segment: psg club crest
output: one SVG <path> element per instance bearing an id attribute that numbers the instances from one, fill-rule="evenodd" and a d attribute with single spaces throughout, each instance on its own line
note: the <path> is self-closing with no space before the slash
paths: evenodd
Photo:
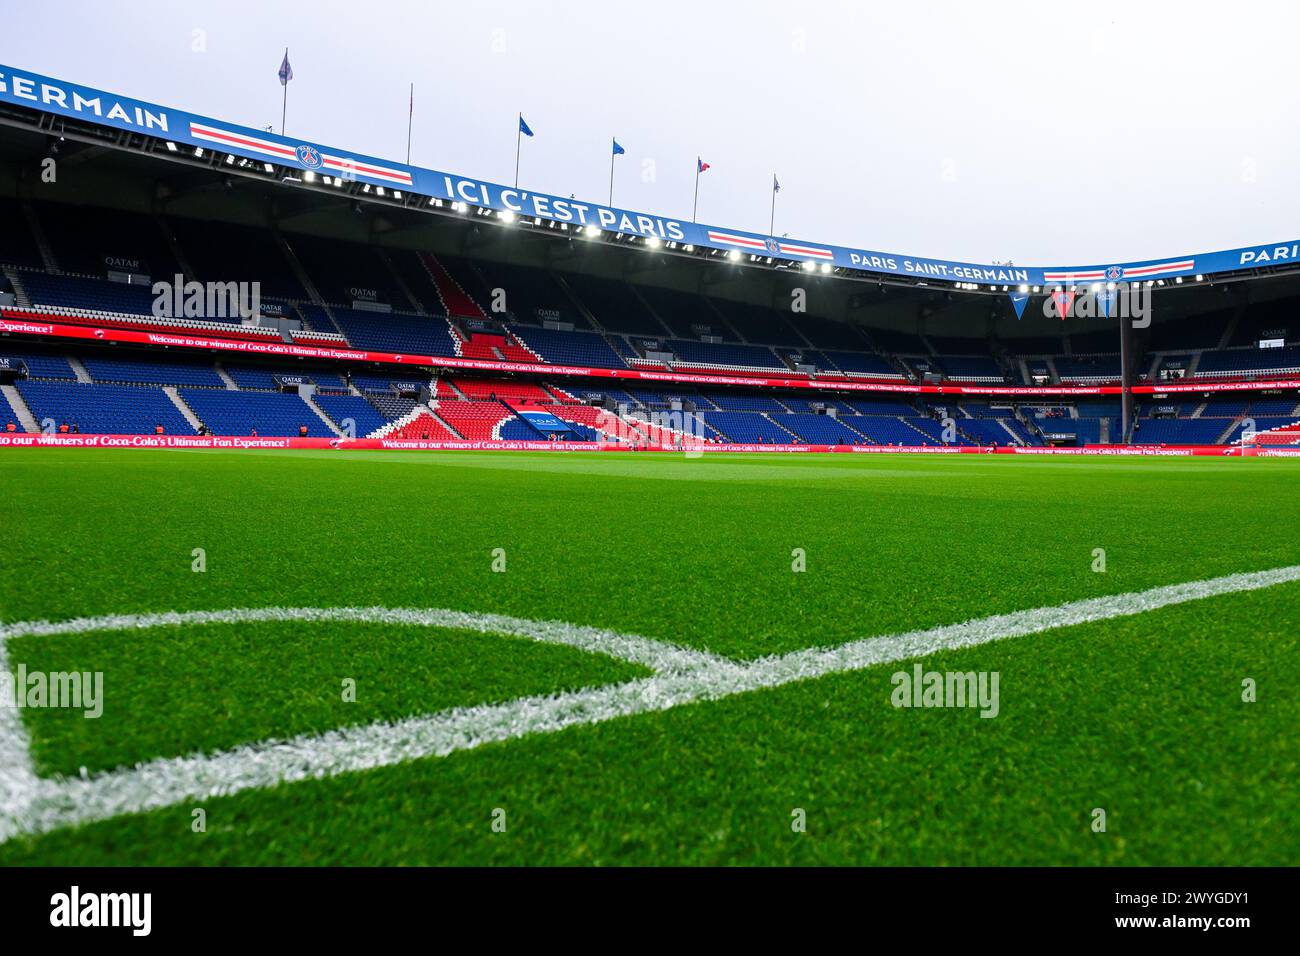
<path id="1" fill-rule="evenodd" d="M 1107 278 L 1112 281 L 1118 281 L 1123 275 L 1123 269 L 1118 266 L 1111 266 L 1106 271 Z"/>
<path id="2" fill-rule="evenodd" d="M 313 169 L 319 168 L 322 164 L 322 159 L 319 150 L 313 146 L 307 145 L 300 145 L 296 147 L 296 156 L 299 162 L 308 168 Z"/>
<path id="3" fill-rule="evenodd" d="M 779 243 L 773 238 L 769 238 L 765 243 L 765 247 L 769 253 L 775 254 L 779 253 L 780 249 Z"/>

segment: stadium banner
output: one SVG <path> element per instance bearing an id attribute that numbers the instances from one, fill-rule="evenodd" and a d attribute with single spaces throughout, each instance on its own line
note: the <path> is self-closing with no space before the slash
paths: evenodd
<path id="1" fill-rule="evenodd" d="M 571 424 L 560 419 L 547 410 L 547 406 L 527 407 L 512 402 L 508 403 L 516 415 L 535 428 L 544 433 L 572 433 L 576 431 Z"/>
<path id="2" fill-rule="evenodd" d="M 542 374 L 554 377 L 587 377 L 702 385 L 720 385 L 808 389 L 822 391 L 1022 397 L 1051 396 L 1089 397 L 1121 394 L 1120 385 L 1004 386 L 955 384 L 914 384 L 902 381 L 858 380 L 831 376 L 818 378 L 797 375 L 729 374 L 601 368 L 377 352 L 321 346 L 289 344 L 277 339 L 233 339 L 53 322 L 51 317 L 79 323 L 79 317 L 0 307 L 0 335 L 24 335 L 92 340 L 103 342 L 228 351 L 267 356 L 323 359 L 505 373 Z M 1281 390 L 1300 388 L 1300 377 L 1271 380 L 1145 384 L 1132 387 L 1132 394 L 1168 394 L 1206 392 Z"/>
<path id="3" fill-rule="evenodd" d="M 312 141 L 252 129 L 0 64 L 0 102 L 44 114 L 113 128 L 188 147 L 194 156 L 216 152 L 301 173 L 407 192 L 444 203 L 457 203 L 560 224 L 563 229 L 593 227 L 603 231 L 759 257 L 846 268 L 928 281 L 972 282 L 1000 287 L 1065 285 L 1169 279 L 1285 264 L 1300 260 L 1300 240 L 1173 258 L 1076 266 L 1025 266 L 971 263 L 877 251 L 710 226 L 668 216 L 638 212 L 389 161 Z M 55 121 L 49 131 L 61 129 Z"/>
<path id="4" fill-rule="evenodd" d="M 676 454 L 753 453 L 952 454 L 982 454 L 1169 457 L 1209 456 L 1222 457 L 1300 457 L 1300 447 L 1210 446 L 1140 446 L 1014 447 L 931 445 L 927 446 L 711 443 L 684 448 L 669 444 L 525 440 L 486 441 L 383 438 L 364 439 L 258 436 L 36 434 L 0 432 L 0 448 L 34 448 L 286 450 L 515 451 L 672 453 Z"/>

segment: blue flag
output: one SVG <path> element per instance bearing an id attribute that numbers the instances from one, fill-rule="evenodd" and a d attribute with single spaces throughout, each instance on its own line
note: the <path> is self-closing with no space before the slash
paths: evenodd
<path id="1" fill-rule="evenodd" d="M 774 173 L 773 180 L 773 191 L 779 193 L 781 187 L 779 181 Z"/>
<path id="2" fill-rule="evenodd" d="M 534 137 L 534 133 L 525 121 L 520 113 L 519 120 L 519 132 L 530 137 Z"/>
<path id="3" fill-rule="evenodd" d="M 293 72 L 288 57 L 287 47 L 279 70 L 278 75 L 282 86 L 286 86 L 289 81 L 293 79 Z"/>
<path id="4" fill-rule="evenodd" d="M 625 153 L 625 150 L 617 141 L 615 137 L 612 141 L 612 155 L 619 155 Z"/>
<path id="5" fill-rule="evenodd" d="M 1105 290 L 1097 292 L 1095 296 L 1098 308 L 1102 315 L 1107 318 L 1111 317 L 1115 304 L 1117 295 L 1114 290 Z"/>
<path id="6" fill-rule="evenodd" d="M 1010 298 L 1018 320 L 1022 319 L 1025 308 L 1029 297 L 1028 293 L 1014 291 L 1008 293 Z"/>

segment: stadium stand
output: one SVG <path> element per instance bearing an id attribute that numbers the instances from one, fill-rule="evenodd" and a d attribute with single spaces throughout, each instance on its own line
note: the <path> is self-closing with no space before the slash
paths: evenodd
<path id="1" fill-rule="evenodd" d="M 363 397 L 349 394 L 327 394 L 317 393 L 312 397 L 315 402 L 343 432 L 348 433 L 347 421 L 353 422 L 352 433 L 354 437 L 368 437 L 379 431 L 389 424 L 390 420 L 382 414 L 378 407 Z"/>
<path id="2" fill-rule="evenodd" d="M 77 428 L 82 434 L 153 434 L 160 424 L 166 434 L 192 435 L 196 433 L 183 414 L 161 389 L 101 384 L 26 380 L 18 382 L 17 389 L 38 422 L 49 419 L 58 427 L 66 423 Z"/>
<path id="3" fill-rule="evenodd" d="M 882 329 L 839 320 L 853 308 L 870 323 L 876 292 L 833 315 L 794 314 L 777 307 L 793 287 L 790 276 L 780 276 L 749 302 L 586 271 L 352 242 L 199 219 L 4 199 L 10 228 L 0 231 L 0 292 L 13 291 L 6 317 L 48 316 L 70 325 L 192 332 L 258 342 L 311 342 L 398 353 L 535 364 L 783 378 L 814 372 L 830 388 L 846 379 L 898 383 L 932 373 L 954 383 L 1030 384 L 1032 380 L 1090 385 L 1117 381 L 1120 371 L 1113 327 L 1013 338 L 948 333 L 936 318 L 906 329 L 897 318 L 934 293 L 880 293 L 882 310 L 913 296 Z M 337 425 L 351 418 L 359 433 L 453 435 L 435 416 L 466 437 L 594 437 L 600 412 L 579 402 L 608 402 L 641 416 L 678 407 L 702 410 L 712 435 L 745 442 L 940 442 L 943 416 L 954 415 L 960 444 L 1119 442 L 1125 438 L 1118 400 L 1064 397 L 1052 405 L 962 399 L 960 406 L 873 393 L 868 399 L 828 392 L 662 384 L 612 387 L 572 384 L 560 369 L 544 383 L 469 372 L 448 372 L 432 386 L 439 411 L 419 407 L 414 398 L 432 379 L 432 370 L 264 361 L 239 355 L 207 360 L 178 349 L 153 354 L 88 348 L 70 357 L 22 345 L 3 354 L 27 367 L 23 388 L 46 381 L 77 397 L 91 394 L 71 387 L 77 378 L 128 389 L 145 407 L 143 421 L 176 408 L 158 386 L 177 386 L 193 413 L 214 431 L 296 434 L 303 423 L 313 435 L 332 431 L 298 395 L 280 392 L 276 376 L 296 376 L 317 386 L 314 404 Z M 1198 310 L 1164 314 L 1136 344 L 1141 374 L 1163 381 L 1161 371 L 1218 382 L 1300 374 L 1300 350 L 1290 333 L 1293 298 L 1273 295 L 1253 301 L 1253 285 L 1246 295 L 1204 289 Z M 1132 440 L 1147 444 L 1230 439 L 1251 420 L 1285 423 L 1294 420 L 1300 394 L 1252 399 L 1205 395 L 1140 401 Z M 125 265 L 142 280 L 192 268 L 198 280 L 260 282 L 273 314 L 303 321 L 302 330 L 240 324 L 238 316 L 155 318 L 151 285 L 108 280 L 113 265 Z M 532 405 L 552 410 L 567 426 L 540 426 L 514 413 Z M 152 430 L 113 411 L 106 420 Z M 56 408 L 57 387 L 37 396 Z M 1287 342 L 1282 348 L 1258 348 L 1265 338 Z M 501 293 L 506 312 L 492 311 Z M 369 299 L 393 309 L 366 308 Z"/>
<path id="4" fill-rule="evenodd" d="M 181 388 L 180 395 L 197 416 L 216 435 L 250 435 L 254 429 L 259 436 L 296 436 L 300 434 L 300 427 L 306 425 L 308 437 L 334 437 L 333 433 L 297 394 Z"/>
<path id="5" fill-rule="evenodd" d="M 711 411 L 701 413 L 703 420 L 710 426 L 729 440 L 740 443 L 754 443 L 781 444 L 790 443 L 794 435 L 760 413 L 752 412 L 739 412 Z"/>
<path id="6" fill-rule="evenodd" d="M 481 441 L 499 439 L 501 425 L 512 416 L 511 410 L 499 401 L 473 401 L 438 399 L 433 410 L 465 440 Z"/>
<path id="7" fill-rule="evenodd" d="M 395 312 L 373 312 L 333 306 L 331 311 L 337 325 L 352 346 L 364 349 L 405 354 L 419 354 L 453 356 L 457 354 L 450 325 L 444 317 Z"/>
<path id="8" fill-rule="evenodd" d="M 26 368 L 28 377 L 38 379 L 75 380 L 76 376 L 71 366 L 64 356 L 39 353 L 9 351 L 7 349 L 0 352 L 0 357 L 8 358 L 12 361 L 21 362 Z"/>
<path id="9" fill-rule="evenodd" d="M 546 361 L 555 364 L 610 368 L 623 368 L 628 367 L 601 334 L 584 331 L 561 331 L 549 329 L 511 325 L 508 331 L 525 347 Z"/>
<path id="10" fill-rule="evenodd" d="M 87 356 L 82 363 L 95 382 L 152 385 L 175 385 L 198 386 L 222 389 L 226 385 L 210 363 L 193 360 L 189 361 L 171 359 L 167 361 L 138 359 L 128 360 L 113 358 Z"/>
<path id="11" fill-rule="evenodd" d="M 832 416 L 807 413 L 786 413 L 773 415 L 772 420 L 805 442 L 812 444 L 853 445 L 868 444 L 868 439 L 845 422 L 841 422 Z"/>

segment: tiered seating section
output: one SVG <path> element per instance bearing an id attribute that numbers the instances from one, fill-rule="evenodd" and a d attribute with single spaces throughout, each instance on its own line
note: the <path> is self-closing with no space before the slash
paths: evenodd
<path id="1" fill-rule="evenodd" d="M 438 399 L 435 408 L 436 413 L 465 440 L 482 441 L 502 439 L 500 428 L 505 421 L 513 417 L 509 408 L 499 401 L 468 401 L 453 399 Z"/>
<path id="2" fill-rule="evenodd" d="M 263 299 L 304 324 L 293 340 L 390 352 L 604 368 L 654 368 L 779 378 L 810 366 L 829 384 L 847 379 L 897 382 L 932 374 L 950 382 L 1028 384 L 1036 374 L 1059 383 L 1087 385 L 1117 381 L 1120 373 L 1112 329 L 1000 341 L 863 327 L 834 319 L 603 277 L 404 249 L 355 244 L 243 226 L 104 211 L 86 207 L 0 200 L 2 281 L 34 313 L 84 325 L 195 332 L 254 340 L 279 339 L 277 329 L 242 325 L 238 317 L 156 318 L 150 276 L 169 279 L 184 268 L 200 281 L 261 283 Z M 358 435 L 413 432 L 440 437 L 535 437 L 543 432 L 515 412 L 530 405 L 554 408 L 573 436 L 594 437 L 601 421 L 581 390 L 460 373 L 436 382 L 432 408 L 397 396 L 393 383 L 427 379 L 429 370 L 354 370 L 345 380 L 336 370 L 312 369 L 305 377 L 318 387 L 313 403 L 277 390 L 275 374 L 303 374 L 301 367 L 237 361 L 222 364 L 176 354 L 131 356 L 92 351 L 83 357 L 87 384 L 61 355 L 25 355 L 30 377 L 19 386 L 51 418 L 79 417 L 82 432 L 116 423 L 116 430 L 192 429 L 160 386 L 177 387 L 185 404 L 213 431 L 327 435 L 351 426 Z M 1044 432 L 1078 443 L 1125 439 L 1118 404 L 1083 400 L 1052 408 L 971 402 L 938 410 L 897 399 L 861 399 L 655 387 L 586 390 L 626 406 L 628 415 L 644 416 L 680 401 L 699 411 L 712 438 L 756 442 L 933 444 L 945 440 L 941 415 L 952 414 L 958 444 L 1040 443 Z M 1141 342 L 1144 375 L 1171 368 L 1210 381 L 1300 374 L 1300 350 L 1288 299 L 1223 307 L 1174 322 L 1160 321 Z M 1230 441 L 1251 421 L 1260 429 L 1296 420 L 1289 399 L 1176 403 L 1172 411 L 1144 405 L 1132 433 L 1139 443 Z M 108 280 L 104 252 L 136 262 L 146 278 L 128 283 Z M 31 215 L 43 228 L 47 256 L 27 227 Z M 1284 348 L 1259 349 L 1260 338 L 1283 338 Z M 371 297 L 393 311 L 359 308 Z"/>
<path id="3" fill-rule="evenodd" d="M 1036 373 L 1059 383 L 1088 385 L 1117 381 L 1120 371 L 1111 330 L 992 343 L 982 338 L 924 337 L 903 331 L 864 330 L 825 317 L 793 314 L 772 308 L 593 276 L 395 248 L 389 249 L 221 223 L 168 219 L 42 202 L 28 204 L 43 229 L 59 272 L 46 272 L 20 204 L 7 201 L 16 212 L 0 250 L 0 264 L 16 267 L 23 296 L 44 314 L 97 325 L 208 332 L 242 338 L 277 338 L 276 328 L 243 326 L 237 316 L 155 318 L 150 277 L 171 279 L 185 264 L 199 281 L 260 283 L 263 301 L 281 305 L 281 313 L 306 325 L 291 334 L 295 341 L 393 352 L 611 368 L 664 367 L 645 353 L 662 350 L 671 369 L 777 377 L 796 374 L 794 365 L 812 366 L 819 377 L 896 381 L 932 373 L 952 382 L 1027 384 Z M 1183 368 L 1196 378 L 1215 380 L 1300 374 L 1300 349 L 1285 303 L 1264 302 L 1246 309 L 1222 309 L 1153 328 L 1145 345 L 1157 367 Z M 105 248 L 137 264 L 144 274 L 131 284 L 106 279 Z M 1287 347 L 1260 350 L 1257 340 L 1282 331 Z M 377 312 L 355 306 L 372 295 L 393 311 Z M 486 323 L 496 330 L 460 328 L 457 323 Z"/>
<path id="4" fill-rule="evenodd" d="M 196 434 L 181 412 L 161 389 L 102 384 L 29 380 L 19 382 L 16 388 L 39 424 L 51 419 L 56 430 L 65 424 L 84 434 L 153 434 L 160 424 L 166 434 Z"/>
<path id="5" fill-rule="evenodd" d="M 218 368 L 198 359 L 93 353 L 71 360 L 62 354 L 29 352 L 7 354 L 24 362 L 28 377 L 17 382 L 18 392 L 36 419 L 91 432 L 190 434 L 196 430 L 162 386 L 174 387 L 178 400 L 213 434 L 295 435 L 371 437 L 385 435 L 483 441 L 557 437 L 576 441 L 676 439 L 650 423 L 656 413 L 676 408 L 697 414 L 707 441 L 762 444 L 917 445 L 1042 445 L 1045 440 L 1082 444 L 1123 441 L 1119 402 L 1101 398 L 1054 404 L 998 404 L 975 400 L 949 405 L 924 405 L 890 396 L 859 399 L 772 391 L 645 387 L 601 390 L 503 378 L 487 379 L 458 374 L 429 381 L 415 368 L 399 379 L 360 370 L 346 377 L 336 369 L 226 362 Z M 1131 440 L 1138 444 L 1211 444 L 1237 441 L 1249 423 L 1259 432 L 1300 422 L 1300 402 L 1294 397 L 1226 398 L 1142 402 Z M 278 388 L 283 374 L 316 386 L 311 399 Z M 420 392 L 422 380 L 432 398 L 428 406 L 395 391 L 394 382 Z M 553 415 L 563 426 L 540 427 L 523 414 L 534 409 Z M 75 363 L 93 380 L 79 383 Z"/>

